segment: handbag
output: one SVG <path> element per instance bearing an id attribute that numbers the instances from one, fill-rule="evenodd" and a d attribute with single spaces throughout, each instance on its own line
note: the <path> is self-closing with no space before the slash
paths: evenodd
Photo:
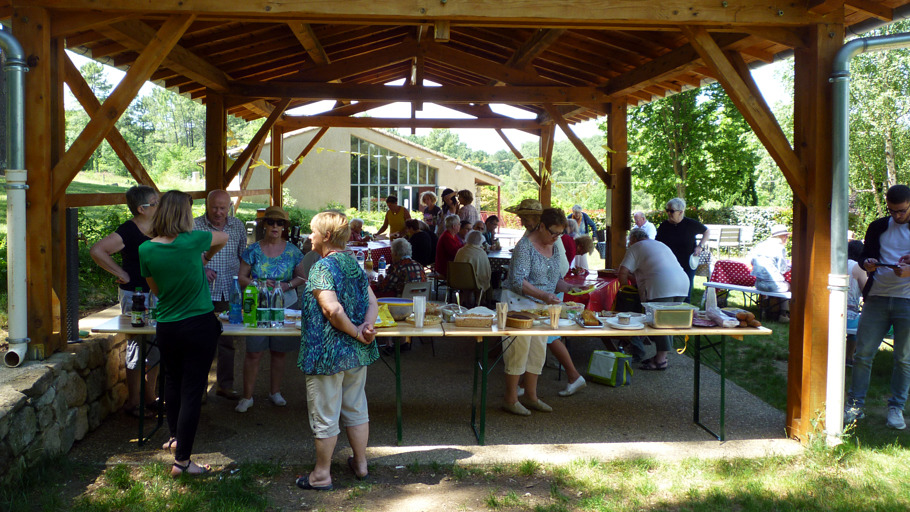
<path id="1" fill-rule="evenodd" d="M 587 372 L 590 380 L 615 387 L 631 384 L 631 377 L 633 373 L 631 365 L 631 355 L 625 354 L 621 352 L 614 352 L 597 350 L 593 352 L 589 361 Z"/>
<path id="2" fill-rule="evenodd" d="M 638 288 L 630 285 L 623 285 L 617 293 L 614 303 L 614 310 L 618 312 L 622 312 L 643 313 L 644 311 L 639 294 Z"/>

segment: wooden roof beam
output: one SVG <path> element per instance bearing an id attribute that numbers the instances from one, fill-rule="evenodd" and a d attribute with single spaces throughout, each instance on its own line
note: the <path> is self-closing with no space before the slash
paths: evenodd
<path id="1" fill-rule="evenodd" d="M 764 27 L 750 27 L 744 30 L 753 36 L 792 48 L 805 48 L 808 44 L 805 30 L 796 28 Z"/>
<path id="2" fill-rule="evenodd" d="M 164 23 L 127 72 L 125 76 L 95 114 L 53 169 L 53 202 L 59 201 L 64 194 L 68 185 L 82 168 L 116 122 L 120 118 L 143 85 L 195 19 L 195 15 L 173 15 Z"/>
<path id="3" fill-rule="evenodd" d="M 511 67 L 522 69 L 526 68 L 532 61 L 545 51 L 565 33 L 565 29 L 539 29 L 523 44 L 518 48 L 506 64 Z"/>
<path id="4" fill-rule="evenodd" d="M 808 11 L 811 13 L 824 15 L 829 14 L 837 10 L 842 8 L 844 4 L 844 0 L 808 0 L 807 5 Z"/>
<path id="5" fill-rule="evenodd" d="M 894 18 L 893 9 L 886 6 L 880 3 L 874 2 L 867 0 L 847 0 L 843 3 L 848 6 L 881 20 L 891 22 Z"/>
<path id="6" fill-rule="evenodd" d="M 545 104 L 546 111 L 576 148 L 576 149 L 606 186 L 608 188 L 612 188 L 612 176 L 608 175 L 598 160 L 585 145 L 583 141 L 572 131 L 564 117 L 554 105 L 549 104 Z"/>
<path id="7" fill-rule="evenodd" d="M 302 69 L 301 68 L 289 81 L 312 82 L 330 82 L 343 79 L 356 74 L 398 63 L 412 59 L 417 51 L 417 42 L 411 38 L 403 42 L 394 44 L 381 50 L 367 53 L 358 56 L 335 61 L 329 64 Z"/>
<path id="8" fill-rule="evenodd" d="M 329 58 L 317 37 L 310 24 L 297 21 L 289 21 L 287 24 L 291 31 L 298 40 L 312 60 L 319 65 L 327 65 L 331 63 Z"/>
<path id="9" fill-rule="evenodd" d="M 707 65 L 715 71 L 716 77 L 755 133 L 767 149 L 786 177 L 795 195 L 803 202 L 807 202 L 807 195 L 805 178 L 806 174 L 800 161 L 756 85 L 745 62 L 737 52 L 725 53 L 704 28 L 683 26 L 681 29 Z"/>
<path id="10" fill-rule="evenodd" d="M 122 14 L 87 12 L 76 13 L 70 12 L 63 12 L 55 10 L 51 12 L 51 37 L 54 38 L 78 33 L 102 27 L 131 18 L 132 14 Z"/>
<path id="11" fill-rule="evenodd" d="M 534 170 L 521 153 L 511 142 L 501 129 L 496 129 L 496 131 L 521 164 L 527 171 L 538 186 L 542 186 L 541 176 Z"/>
<path id="12" fill-rule="evenodd" d="M 64 79 L 74 96 L 91 119 L 101 107 L 101 104 L 69 56 L 64 56 L 62 60 L 64 65 Z M 156 185 L 115 125 L 105 137 L 108 142 L 128 171 L 138 183 L 158 189 Z"/>
<path id="13" fill-rule="evenodd" d="M 249 160 L 253 153 L 269 132 L 274 124 L 283 113 L 292 100 L 289 98 L 282 98 L 273 111 L 256 133 L 241 154 L 235 161 L 225 174 L 224 183 L 230 183 L 237 175 L 247 160 Z"/>
<path id="14" fill-rule="evenodd" d="M 318 126 L 331 127 L 386 128 L 430 128 L 451 128 L 455 129 L 474 128 L 489 128 L 531 130 L 539 129 L 539 123 L 535 120 L 516 119 L 505 117 L 470 119 L 452 118 L 388 118 L 323 116 L 286 116 L 275 124 L 289 130 Z"/>

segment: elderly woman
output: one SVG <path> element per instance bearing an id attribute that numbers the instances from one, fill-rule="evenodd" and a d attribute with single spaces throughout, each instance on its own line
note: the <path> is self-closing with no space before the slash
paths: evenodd
<path id="1" fill-rule="evenodd" d="M 436 205 L 437 197 L 435 193 L 431 191 L 426 191 L 420 194 L 420 204 L 424 206 L 421 210 L 423 216 L 423 220 L 432 230 L 436 230 L 437 221 L 442 211 L 440 207 Z"/>
<path id="2" fill-rule="evenodd" d="M 520 240 L 513 251 L 512 263 L 506 286 L 513 292 L 547 304 L 557 304 L 561 302 L 556 293 L 567 291 L 570 287 L 561 277 L 566 273 L 560 261 L 565 255 L 554 246 L 565 230 L 566 219 L 559 210 L 550 208 L 541 212 L 539 225 Z M 530 412 L 518 399 L 518 385 L 520 377 L 524 375 L 525 403 L 532 409 L 548 413 L 553 409 L 537 398 L 537 382 L 545 360 L 547 336 L 517 336 L 504 353 L 506 386 L 503 409 L 514 414 L 528 416 Z"/>
<path id="3" fill-rule="evenodd" d="M 444 221 L 448 215 L 457 215 L 459 208 L 456 197 L 456 193 L 453 189 L 447 188 L 443 190 L 441 197 L 442 203 L 440 211 L 437 217 L 436 228 L 437 237 L 441 237 L 445 230 Z"/>
<path id="4" fill-rule="evenodd" d="M 629 245 L 619 270 L 618 277 L 620 284 L 624 286 L 628 284 L 630 275 L 634 275 L 639 291 L 641 302 L 683 302 L 684 294 L 688 289 L 688 277 L 679 267 L 667 263 L 672 254 L 667 246 L 658 241 L 650 240 L 645 230 L 641 228 L 633 228 L 630 233 Z M 656 347 L 656 356 L 642 361 L 641 370 L 665 370 L 668 365 L 667 356 L 672 346 L 672 336 L 650 336 Z"/>
<path id="5" fill-rule="evenodd" d="M 405 235 L 405 221 L 411 218 L 408 210 L 398 204 L 398 197 L 391 195 L 386 198 L 387 210 L 385 216 L 384 222 L 377 232 L 377 235 L 384 233 L 386 229 L 390 229 L 390 238 L 397 238 Z"/>
<path id="6" fill-rule="evenodd" d="M 289 225 L 289 216 L 280 206 L 270 206 L 266 210 L 263 220 L 265 227 L 263 239 L 248 246 L 240 258 L 239 280 L 241 287 L 245 287 L 254 279 L 265 283 L 269 289 L 279 288 L 284 296 L 284 304 L 291 305 L 297 302 L 296 288 L 307 281 L 303 254 L 295 245 L 283 238 Z M 246 352 L 244 361 L 243 384 L 243 394 L 234 410 L 242 414 L 254 405 L 253 393 L 263 352 L 268 349 L 270 353 L 270 378 L 269 399 L 274 405 L 282 407 L 287 404 L 280 391 L 285 365 L 286 353 L 299 349 L 299 344 L 287 336 L 248 336 L 246 340 Z"/>
<path id="7" fill-rule="evenodd" d="M 400 296 L 406 284 L 412 282 L 426 282 L 427 280 L 422 264 L 412 258 L 412 247 L 408 240 L 401 238 L 391 242 L 391 264 L 387 270 L 385 277 L 381 279 L 377 287 L 377 293 L 381 296 Z"/>
<path id="8" fill-rule="evenodd" d="M 195 231 L 191 208 L 193 198 L 184 192 L 170 191 L 161 196 L 153 221 L 152 232 L 153 238 L 139 246 L 140 270 L 152 292 L 158 296 L 156 333 L 159 343 L 165 376 L 165 403 L 167 410 L 167 420 L 171 439 L 164 445 L 175 452 L 175 461 L 171 470 L 172 475 L 205 473 L 210 468 L 196 465 L 190 459 L 200 416 L 201 406 L 222 325 L 213 313 L 214 309 L 203 263 L 208 261 L 228 243 L 228 235 L 223 232 Z"/>
<path id="9" fill-rule="evenodd" d="M 587 213 L 585 213 L 580 205 L 577 204 L 572 207 L 572 213 L 567 217 L 576 221 L 578 228 L 576 232 L 582 235 L 590 234 L 593 237 L 597 230 L 596 225 Z"/>
<path id="10" fill-rule="evenodd" d="M 315 437 L 316 465 L 311 473 L 297 478 L 296 485 L 304 490 L 332 490 L 331 463 L 340 427 L 344 426 L 354 455 L 348 459 L 348 465 L 358 480 L 368 477 L 366 450 L 369 434 L 369 419 L 365 389 L 367 367 L 380 357 L 374 339 L 376 332 L 374 325 L 378 312 L 376 297 L 370 289 L 366 275 L 357 262 L 344 248 L 351 232 L 346 217 L 341 212 L 327 211 L 316 215 L 311 222 L 313 249 L 324 257 L 312 266 L 303 301 L 302 316 L 303 320 L 301 344 L 298 366 L 306 375 L 306 389 L 310 426 Z"/>
<path id="11" fill-rule="evenodd" d="M 682 198 L 674 198 L 667 202 L 665 210 L 668 216 L 667 221 L 661 223 L 657 230 L 656 240 L 665 244 L 671 251 L 679 265 L 688 276 L 690 284 L 685 300 L 689 302 L 694 282 L 695 269 L 690 266 L 689 261 L 691 254 L 700 255 L 709 240 L 709 231 L 706 226 L 695 220 L 684 216 L 686 204 Z M 701 243 L 696 243 L 696 235 L 701 235 Z"/>
<path id="12" fill-rule="evenodd" d="M 470 190 L 465 189 L 457 192 L 457 198 L 461 206 L 458 211 L 458 214 L 461 219 L 468 222 L 473 227 L 481 218 L 479 213 L 475 207 L 473 206 L 474 196 Z"/>
<path id="13" fill-rule="evenodd" d="M 371 236 L 367 233 L 363 231 L 364 220 L 358 218 L 354 218 L 349 223 L 351 231 L 350 242 L 366 242 L 370 240 Z"/>
<path id="14" fill-rule="evenodd" d="M 406 223 L 407 240 L 410 242 L 411 252 L 413 259 L 425 266 L 433 263 L 435 259 L 434 245 L 433 238 L 429 229 L 425 230 L 421 227 L 420 221 L 413 219 L 409 219 Z"/>
<path id="15" fill-rule="evenodd" d="M 122 313 L 127 314 L 131 309 L 133 293 L 138 289 L 146 294 L 146 305 L 148 306 L 148 284 L 140 275 L 139 246 L 150 238 L 154 216 L 159 202 L 158 194 L 153 188 L 146 186 L 136 186 L 127 190 L 126 195 L 127 205 L 133 217 L 122 224 L 113 232 L 93 245 L 89 253 L 94 261 L 105 270 L 115 276 L 119 286 L 118 293 Z M 128 398 L 125 409 L 128 414 L 137 417 L 141 414 L 139 410 L 141 376 L 139 361 L 142 342 L 141 335 L 127 340 L 126 367 Z M 146 376 L 145 401 L 149 404 L 154 404 L 156 400 L 158 369 L 157 363 L 160 357 L 157 347 L 151 346 L 144 356 L 146 360 L 146 368 L 150 368 Z M 117 253 L 121 254 L 122 265 L 118 264 L 112 256 Z M 150 407 L 143 412 L 147 416 L 153 416 L 155 411 Z"/>
<path id="16" fill-rule="evenodd" d="M 483 234 L 479 231 L 471 231 L 466 238 L 466 243 L 462 248 L 457 251 L 454 261 L 459 262 L 467 262 L 472 264 L 474 270 L 475 278 L 481 297 L 486 291 L 491 289 L 491 268 L 488 256 L 482 247 L 484 241 Z M 473 297 L 468 296 L 469 303 L 473 303 Z"/>
<path id="17" fill-rule="evenodd" d="M 567 219 L 566 234 L 570 235 L 573 239 L 581 236 L 585 236 L 585 234 L 580 232 L 578 228 L 579 228 L 579 224 L 571 217 Z"/>
<path id="18" fill-rule="evenodd" d="M 445 230 L 438 240 L 436 248 L 435 269 L 437 274 L 443 276 L 447 275 L 448 262 L 453 261 L 457 252 L 464 244 L 458 239 L 457 235 L 461 220 L 457 215 L 450 215 L 445 218 L 444 223 Z"/>

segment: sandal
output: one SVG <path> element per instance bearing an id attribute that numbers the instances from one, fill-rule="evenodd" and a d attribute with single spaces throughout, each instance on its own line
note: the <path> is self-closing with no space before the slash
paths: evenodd
<path id="1" fill-rule="evenodd" d="M 325 486 L 313 486 L 309 481 L 308 474 L 303 476 L 299 476 L 296 480 L 296 486 L 304 490 L 328 491 L 332 491 L 334 488 L 332 484 Z"/>
<path id="2" fill-rule="evenodd" d="M 176 462 L 173 463 L 173 467 L 170 475 L 175 478 L 183 474 L 194 476 L 202 475 L 211 472 L 211 467 L 207 464 L 203 466 L 200 466 L 189 461 L 184 466 Z M 190 471 L 191 467 L 199 468 L 199 471 Z"/>
<path id="3" fill-rule="evenodd" d="M 170 437 L 169 440 L 162 445 L 162 449 L 166 451 L 168 451 L 172 453 L 175 453 L 177 445 L 177 441 L 175 437 Z"/>
<path id="4" fill-rule="evenodd" d="M 643 361 L 639 368 L 640 370 L 651 371 L 663 371 L 667 369 L 668 365 L 668 360 L 666 360 L 661 363 L 657 363 L 653 360 L 656 359 L 652 357 Z"/>
<path id="5" fill-rule="evenodd" d="M 369 472 L 368 472 L 361 476 L 357 474 L 357 469 L 356 469 L 353 456 L 352 456 L 347 459 L 348 466 L 354 475 L 356 479 L 361 481 L 368 480 L 370 477 Z"/>

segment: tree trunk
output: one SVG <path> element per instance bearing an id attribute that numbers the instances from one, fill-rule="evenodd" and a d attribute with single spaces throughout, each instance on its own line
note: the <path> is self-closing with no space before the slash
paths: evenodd
<path id="1" fill-rule="evenodd" d="M 894 156 L 894 150 L 892 134 L 892 128 L 889 126 L 884 129 L 883 135 L 885 147 L 885 159 L 887 175 L 887 184 L 889 188 L 897 183 L 896 172 L 896 168 Z"/>

